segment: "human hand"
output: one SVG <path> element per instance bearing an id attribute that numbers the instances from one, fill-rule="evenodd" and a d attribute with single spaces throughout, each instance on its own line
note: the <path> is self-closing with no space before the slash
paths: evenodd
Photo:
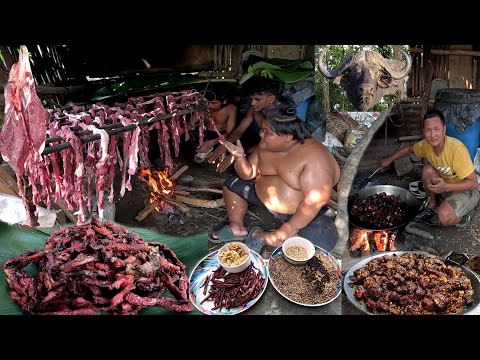
<path id="1" fill-rule="evenodd" d="M 228 154 L 228 155 L 224 157 L 222 161 L 217 164 L 216 172 L 218 173 L 222 173 L 232 164 L 233 164 L 235 158 L 234 157 L 232 154 Z"/>
<path id="2" fill-rule="evenodd" d="M 437 194 L 441 193 L 446 192 L 446 184 L 442 177 L 437 178 L 431 179 L 431 184 L 427 185 L 427 188 L 434 193 Z"/>
<path id="3" fill-rule="evenodd" d="M 261 237 L 263 241 L 265 244 L 273 247 L 277 247 L 281 246 L 288 237 L 285 231 L 279 229 L 277 230 L 273 230 L 265 232 L 263 234 Z"/>
<path id="4" fill-rule="evenodd" d="M 215 163 L 217 160 L 219 163 L 223 160 L 224 160 L 226 152 L 227 152 L 225 147 L 223 146 L 218 146 L 216 149 L 211 152 L 207 158 L 209 163 Z"/>
<path id="5" fill-rule="evenodd" d="M 239 158 L 240 158 L 245 156 L 245 152 L 240 140 L 238 139 L 235 146 L 233 143 L 232 143 L 228 141 L 224 141 L 220 140 L 220 144 L 222 144 L 234 157 Z"/>
<path id="6" fill-rule="evenodd" d="M 197 148 L 197 152 L 204 153 L 208 152 L 212 147 L 213 145 L 213 141 L 209 140 L 210 141 L 204 141 L 203 144 L 198 146 Z"/>
<path id="7" fill-rule="evenodd" d="M 393 161 L 389 158 L 385 158 L 380 161 L 380 166 L 383 168 L 388 167 Z"/>

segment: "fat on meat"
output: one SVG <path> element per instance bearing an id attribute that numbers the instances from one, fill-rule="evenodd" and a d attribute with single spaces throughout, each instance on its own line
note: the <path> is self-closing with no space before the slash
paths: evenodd
<path id="1" fill-rule="evenodd" d="M 26 181 L 22 181 L 22 176 L 27 176 L 32 166 L 38 165 L 46 168 L 30 176 L 30 181 L 40 181 L 39 175 L 49 171 L 47 163 L 41 161 L 41 154 L 45 146 L 46 133 L 50 115 L 48 111 L 44 108 L 36 92 L 34 80 L 30 65 L 28 48 L 22 44 L 19 53 L 19 60 L 11 68 L 8 82 L 4 88 L 5 102 L 5 115 L 4 122 L 0 136 L 0 152 L 3 158 L 15 171 L 20 194 L 26 207 L 29 225 L 34 227 L 35 221 L 29 209 L 29 202 L 25 196 Z M 39 191 L 36 187 L 32 191 Z"/>

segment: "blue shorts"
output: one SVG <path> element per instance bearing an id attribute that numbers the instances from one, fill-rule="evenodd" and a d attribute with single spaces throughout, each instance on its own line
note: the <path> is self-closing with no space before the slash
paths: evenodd
<path id="1" fill-rule="evenodd" d="M 331 217 L 325 214 L 328 209 L 326 205 L 320 211 L 314 219 L 306 226 L 298 231 L 298 235 L 308 239 L 316 245 L 321 247 L 330 252 L 336 245 L 338 238 L 338 232 Z M 292 216 L 291 214 L 282 214 L 269 210 L 261 201 L 258 197 L 255 190 L 255 180 L 244 180 L 235 174 L 225 180 L 224 185 L 227 189 L 247 200 L 247 202 L 254 205 L 268 210 L 275 218 L 283 223 L 287 222 Z"/>

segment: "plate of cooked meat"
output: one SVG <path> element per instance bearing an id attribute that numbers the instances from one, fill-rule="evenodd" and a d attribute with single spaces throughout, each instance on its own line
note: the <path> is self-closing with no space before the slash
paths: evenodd
<path id="1" fill-rule="evenodd" d="M 229 273 L 225 271 L 218 261 L 218 250 L 211 253 L 201 260 L 195 267 L 190 276 L 189 294 L 189 298 L 193 305 L 200 311 L 208 315 L 234 315 L 242 312 L 248 309 L 256 303 L 264 293 L 268 283 L 268 271 L 266 263 L 259 254 L 251 250 L 250 263 L 246 269 L 238 273 Z"/>
<path id="2" fill-rule="evenodd" d="M 387 252 L 364 259 L 349 269 L 344 278 L 344 290 L 349 301 L 357 308 L 367 314 L 375 315 L 380 314 L 403 315 L 429 315 L 468 314 L 480 304 L 480 280 L 476 274 L 469 269 L 454 262 L 425 252 L 407 251 Z"/>

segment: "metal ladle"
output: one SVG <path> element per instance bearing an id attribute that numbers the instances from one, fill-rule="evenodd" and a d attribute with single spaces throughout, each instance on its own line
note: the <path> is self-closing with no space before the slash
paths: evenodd
<path id="1" fill-rule="evenodd" d="M 362 189 L 368 182 L 382 167 L 380 167 L 376 169 L 369 177 L 362 180 L 357 187 L 358 190 Z"/>

